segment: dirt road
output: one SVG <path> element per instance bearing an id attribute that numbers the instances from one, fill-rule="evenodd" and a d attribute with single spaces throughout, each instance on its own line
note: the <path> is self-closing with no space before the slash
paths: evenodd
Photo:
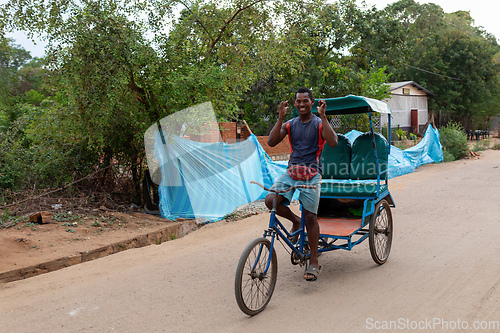
<path id="1" fill-rule="evenodd" d="M 65 269 L 0 286 L 0 332 L 274 332 L 278 331 L 297 332 L 323 331 L 332 332 L 396 331 L 455 332 L 500 332 L 500 151 L 484 151 L 480 160 L 465 160 L 444 164 L 423 166 L 418 172 L 394 179 L 389 184 L 397 206 L 393 211 L 395 225 L 392 252 L 386 264 L 378 266 L 371 260 L 367 240 L 350 252 L 337 250 L 319 257 L 323 270 L 315 283 L 302 281 L 302 268 L 290 265 L 290 258 L 282 247 L 278 248 L 278 281 L 273 298 L 264 312 L 251 318 L 239 311 L 234 298 L 234 274 L 239 257 L 245 246 L 266 227 L 268 214 L 261 214 L 241 221 L 215 223 L 177 240 L 120 253 Z"/>

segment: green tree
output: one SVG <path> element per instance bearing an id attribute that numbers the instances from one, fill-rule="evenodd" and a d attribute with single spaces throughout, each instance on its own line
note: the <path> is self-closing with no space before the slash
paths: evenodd
<path id="1" fill-rule="evenodd" d="M 27 29 L 32 33 L 46 33 L 51 42 L 46 64 L 50 72 L 51 86 L 54 90 L 56 103 L 50 107 L 51 111 L 40 116 L 38 128 L 31 131 L 33 144 L 42 143 L 49 145 L 47 149 L 54 148 L 50 141 L 41 137 L 42 132 L 46 138 L 53 137 L 48 129 L 55 129 L 51 126 L 42 127 L 52 118 L 52 123 L 65 128 L 66 141 L 60 137 L 52 143 L 63 143 L 69 150 L 83 145 L 88 152 L 81 155 L 93 158 L 96 166 L 100 164 L 109 165 L 113 159 L 128 167 L 138 188 L 143 153 L 142 134 L 152 121 L 158 119 L 157 111 L 152 105 L 155 96 L 149 92 L 146 85 L 140 86 L 145 82 L 144 76 L 156 61 L 156 54 L 143 39 L 140 28 L 125 17 L 126 12 L 122 10 L 112 1 L 74 3 L 56 2 L 46 5 L 42 0 L 27 4 L 22 2 L 12 2 L 8 8 L 19 14 L 9 23 Z M 40 104 L 40 96 L 28 89 L 24 97 L 28 101 Z M 25 80 L 27 88 L 38 85 L 36 81 Z M 25 4 L 31 11 L 22 11 Z M 33 78 L 37 75 L 26 75 Z M 68 155 L 62 153 L 61 158 Z M 80 174 L 71 172 L 76 176 Z"/>
<path id="2" fill-rule="evenodd" d="M 158 34 L 157 39 L 164 61 L 162 76 L 166 82 L 163 86 L 164 91 L 160 94 L 166 98 L 165 103 L 178 110 L 190 105 L 205 101 L 211 100 L 220 119 L 234 119 L 239 111 L 238 104 L 243 93 L 247 91 L 259 77 L 267 75 L 272 67 L 282 59 L 280 49 L 273 30 L 270 8 L 265 1 L 233 1 L 221 7 L 217 1 L 199 1 L 183 8 L 178 19 L 174 21 L 168 34 Z"/>
<path id="3" fill-rule="evenodd" d="M 42 102 L 44 98 L 52 95 L 51 88 L 47 84 L 47 80 L 49 76 L 49 72 L 43 68 L 43 59 L 35 58 L 23 65 L 23 67 L 18 71 L 19 83 L 19 93 L 24 95 L 24 101 L 31 104 L 38 105 Z"/>
<path id="4" fill-rule="evenodd" d="M 69 45 L 50 54 L 49 63 L 57 72 L 58 101 L 71 116 L 66 118 L 81 141 L 87 142 L 89 149 L 102 156 L 103 167 L 107 167 L 113 159 L 130 169 L 136 190 L 136 200 L 140 200 L 140 183 L 143 155 L 143 134 L 147 127 L 160 116 L 155 104 L 155 95 L 148 85 L 148 72 L 154 69 L 154 65 L 157 61 L 156 53 L 142 37 L 139 27 L 122 15 L 113 2 L 92 3 L 78 10 L 74 10 L 71 20 L 67 26 L 69 33 L 63 35 Z"/>
<path id="5" fill-rule="evenodd" d="M 384 35 L 375 34 L 363 41 L 369 51 L 365 55 L 372 61 L 376 61 L 381 65 L 386 65 L 394 81 L 404 81 L 411 80 L 417 82 L 437 95 L 430 101 L 429 109 L 440 112 L 461 124 L 469 130 L 474 124 L 498 112 L 500 105 L 498 101 L 498 76 L 500 72 L 499 62 L 494 60 L 500 51 L 500 47 L 493 36 L 480 28 L 475 27 L 469 12 L 460 11 L 446 14 L 439 5 L 431 4 L 419 4 L 412 0 L 401 0 L 386 7 L 380 14 L 399 22 L 392 30 L 395 36 L 400 36 L 401 52 L 390 52 L 382 46 L 385 42 Z"/>
<path id="6" fill-rule="evenodd" d="M 4 39 L 0 47 L 0 113 L 4 123 L 0 123 L 0 126 L 6 126 L 20 116 L 17 109 L 12 107 L 20 101 L 22 93 L 21 90 L 21 82 L 19 79 L 19 72 L 22 67 L 31 57 L 28 51 L 19 46 L 14 44 L 12 39 Z"/>
<path id="7" fill-rule="evenodd" d="M 27 104 L 17 104 L 22 110 L 22 115 L 12 122 L 5 133 L 0 133 L 0 188 L 29 189 L 48 186 L 58 186 L 73 179 L 75 175 L 90 172 L 97 156 L 91 156 L 92 152 L 87 149 L 87 142 L 80 137 L 76 136 L 74 131 L 69 127 L 65 110 L 54 108 L 54 103 L 46 99 L 39 107 Z"/>
<path id="8" fill-rule="evenodd" d="M 95 163 L 107 164 L 114 159 L 129 167 L 138 191 L 143 155 L 143 133 L 150 124 L 173 112 L 203 101 L 212 100 L 221 119 L 232 117 L 236 112 L 240 95 L 250 87 L 257 74 L 265 70 L 268 59 L 273 59 L 273 52 L 277 53 L 266 40 L 271 27 L 266 11 L 269 6 L 263 1 L 235 1 L 219 7 L 216 2 L 196 2 L 185 4 L 180 16 L 165 34 L 165 26 L 161 23 L 169 13 L 169 9 L 159 9 L 157 2 L 84 1 L 80 2 L 50 1 L 10 1 L 8 6 L 10 26 L 28 30 L 34 34 L 44 33 L 50 41 L 46 61 L 56 93 L 57 111 L 54 115 L 65 121 L 60 124 L 70 129 L 75 142 L 85 142 L 89 150 L 101 157 Z M 144 22 L 152 33 L 155 48 L 143 37 L 146 33 Z M 181 3 L 172 1 L 161 4 L 162 8 Z M 148 12 L 147 20 L 132 19 Z"/>
<path id="9" fill-rule="evenodd" d="M 255 133 L 263 135 L 269 132 L 277 118 L 277 105 L 281 99 L 292 99 L 294 91 L 300 86 L 306 86 L 312 88 L 316 98 L 335 97 L 351 94 L 359 94 L 377 98 L 385 97 L 385 93 L 378 94 L 379 89 L 387 91 L 387 87 L 383 85 L 387 74 L 376 77 L 377 68 L 371 66 L 361 69 L 345 58 L 345 52 L 360 36 L 357 27 L 363 16 L 353 1 L 346 0 L 333 3 L 318 1 L 306 3 L 299 1 L 288 1 L 278 6 L 277 16 L 282 18 L 276 37 L 279 44 L 275 47 L 281 51 L 277 56 L 278 62 L 273 65 L 270 71 L 260 76 L 247 93 L 240 105 L 244 112 L 245 119 L 251 124 Z"/>

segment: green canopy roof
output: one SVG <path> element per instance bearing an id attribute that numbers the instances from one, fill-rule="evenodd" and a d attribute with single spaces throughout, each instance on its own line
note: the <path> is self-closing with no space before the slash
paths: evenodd
<path id="1" fill-rule="evenodd" d="M 391 114 L 391 110 L 386 103 L 378 100 L 361 96 L 349 95 L 348 96 L 336 98 L 323 98 L 326 102 L 326 114 L 329 115 L 350 114 L 354 114 L 372 112 L 377 112 L 383 114 Z M 315 99 L 315 102 L 312 108 L 312 113 L 317 113 L 317 107 L 320 99 Z M 295 107 L 293 113 L 294 116 L 299 115 Z"/>

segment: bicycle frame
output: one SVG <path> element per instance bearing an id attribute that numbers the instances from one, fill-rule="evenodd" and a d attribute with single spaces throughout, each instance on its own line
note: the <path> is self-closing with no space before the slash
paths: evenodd
<path id="1" fill-rule="evenodd" d="M 301 227 L 293 233 L 288 232 L 284 226 L 279 220 L 276 215 L 276 199 L 274 199 L 270 217 L 268 229 L 264 231 L 264 238 L 271 237 L 271 243 L 270 254 L 273 251 L 276 237 L 280 237 L 288 246 L 301 260 L 306 260 L 309 256 L 309 254 L 305 254 L 303 250 L 305 243 L 305 218 L 304 214 L 301 214 Z M 288 239 L 297 235 L 299 235 L 299 244 L 298 248 Z M 264 276 L 266 274 L 270 265 L 271 260 L 271 256 L 269 256 L 264 272 Z M 254 268 L 260 256 L 262 250 L 262 246 L 259 251 L 259 254 L 253 268 Z"/>

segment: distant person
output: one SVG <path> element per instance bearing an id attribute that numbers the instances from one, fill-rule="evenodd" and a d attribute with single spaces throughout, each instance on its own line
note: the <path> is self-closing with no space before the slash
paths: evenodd
<path id="1" fill-rule="evenodd" d="M 310 89 L 302 87 L 297 90 L 295 94 L 294 105 L 300 115 L 283 124 L 284 117 L 288 111 L 288 101 L 281 102 L 279 106 L 279 117 L 268 138 L 268 145 L 273 148 L 288 135 L 291 146 L 291 153 L 287 171 L 276 180 L 272 187 L 274 189 L 282 189 L 297 185 L 305 185 L 316 186 L 316 188 L 301 188 L 299 198 L 302 205 L 307 229 L 308 241 L 311 254 L 309 264 L 304 274 L 304 279 L 315 282 L 320 272 L 320 268 L 318 261 L 317 254 L 319 239 L 319 225 L 317 219 L 317 212 L 319 203 L 321 186 L 321 156 L 325 141 L 331 147 L 335 147 L 338 142 L 337 135 L 331 126 L 325 115 L 326 105 L 325 100 L 320 100 L 317 107 L 319 116 L 315 116 L 311 111 L 314 100 Z M 293 213 L 289 207 L 294 191 L 290 191 L 285 193 L 278 195 L 276 213 L 280 216 L 289 220 L 293 223 L 292 232 L 298 231 L 301 223 L 300 217 Z M 275 193 L 270 192 L 267 196 L 265 202 L 268 208 L 272 210 L 272 203 L 276 197 Z"/>

